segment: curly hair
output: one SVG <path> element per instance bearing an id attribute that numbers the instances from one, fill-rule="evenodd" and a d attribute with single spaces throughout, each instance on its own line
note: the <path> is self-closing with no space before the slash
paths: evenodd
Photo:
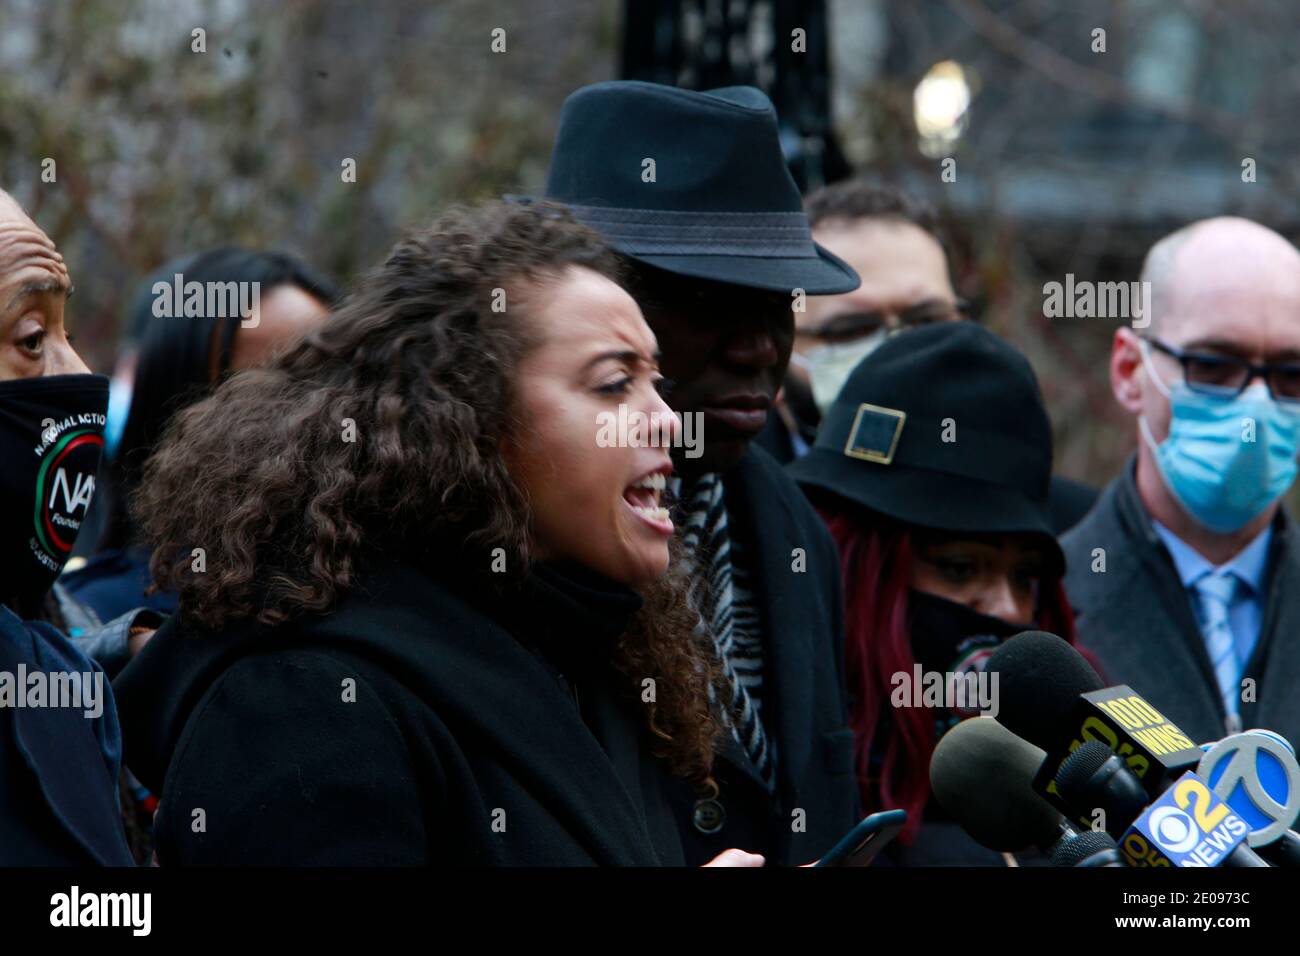
<path id="1" fill-rule="evenodd" d="M 300 614 L 326 613 L 356 585 L 368 555 L 446 549 L 472 558 L 505 549 L 507 574 L 487 574 L 490 560 L 474 561 L 488 586 L 509 591 L 527 572 L 531 548 L 528 501 L 502 461 L 501 443 L 526 424 L 517 419 L 513 379 L 518 363 L 534 342 L 519 309 L 493 309 L 502 294 L 524 283 L 552 281 L 573 265 L 619 280 L 618 259 L 599 237 L 555 204 L 494 204 L 452 208 L 431 226 L 402 239 L 323 324 L 265 368 L 239 373 L 172 419 L 130 503 L 143 538 L 153 546 L 151 569 L 156 587 L 177 592 L 183 622 L 213 631 L 245 617 L 273 626 Z M 685 571 L 675 561 L 669 574 L 643 591 L 644 606 L 620 642 L 614 663 L 633 694 L 645 676 L 656 675 L 657 700 L 645 706 L 654 751 L 675 774 L 711 791 L 714 745 L 722 727 L 708 696 L 722 686 L 719 662 L 694 627 L 699 617 L 686 606 Z M 207 573 L 192 573 L 192 549 L 201 542 Z"/>

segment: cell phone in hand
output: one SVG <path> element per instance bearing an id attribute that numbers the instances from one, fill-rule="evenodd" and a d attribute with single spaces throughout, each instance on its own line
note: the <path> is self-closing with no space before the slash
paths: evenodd
<path id="1" fill-rule="evenodd" d="M 897 834 L 907 821 L 907 811 L 896 809 L 872 814 L 861 821 L 854 827 L 829 851 L 813 864 L 814 867 L 834 866 L 839 867 L 860 867 L 869 865 L 874 858 Z"/>

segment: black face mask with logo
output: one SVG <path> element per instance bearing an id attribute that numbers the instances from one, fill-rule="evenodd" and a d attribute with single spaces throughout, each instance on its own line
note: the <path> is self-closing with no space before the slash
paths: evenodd
<path id="1" fill-rule="evenodd" d="M 957 675 L 978 674 L 983 671 L 988 659 L 999 644 L 1011 636 L 1032 628 L 1033 624 L 1015 624 L 977 612 L 965 605 L 912 589 L 909 596 L 912 650 L 914 658 L 926 672 L 952 673 Z M 956 711 L 942 709 L 936 715 L 936 739 L 962 719 L 975 715 L 977 711 L 971 709 Z"/>
<path id="2" fill-rule="evenodd" d="M 37 607 L 68 559 L 93 495 L 102 449 L 108 397 L 108 378 L 99 375 L 75 374 L 0 381 L 0 565 L 5 571 L 0 583 L 0 599 L 16 610 Z"/>

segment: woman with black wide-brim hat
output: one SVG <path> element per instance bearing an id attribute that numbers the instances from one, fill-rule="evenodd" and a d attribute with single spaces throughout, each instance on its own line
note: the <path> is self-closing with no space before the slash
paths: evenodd
<path id="1" fill-rule="evenodd" d="M 860 790 L 866 811 L 900 806 L 909 811 L 909 824 L 885 857 L 903 865 L 997 865 L 1017 862 L 977 845 L 930 800 L 928 765 L 938 738 L 958 721 L 974 714 L 971 708 L 920 706 L 906 685 L 921 673 L 978 673 L 998 642 L 1024 629 L 1043 628 L 1074 642 L 1072 617 L 1061 584 L 1065 561 L 1053 535 L 1047 499 L 1052 457 L 1051 431 L 1034 374 L 1025 358 L 996 336 L 974 323 L 952 323 L 899 332 L 856 367 L 823 422 L 813 451 L 789 468 L 824 517 L 838 546 L 845 588 L 846 679 L 851 700 Z"/>

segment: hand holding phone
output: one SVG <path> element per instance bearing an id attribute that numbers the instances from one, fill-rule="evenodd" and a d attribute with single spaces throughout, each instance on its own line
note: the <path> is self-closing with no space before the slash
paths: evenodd
<path id="1" fill-rule="evenodd" d="M 861 821 L 853 828 L 825 855 L 810 866 L 816 867 L 833 866 L 842 867 L 846 866 L 857 867 L 869 865 L 877 853 L 895 837 L 907 821 L 907 811 L 896 809 L 872 814 Z"/>

